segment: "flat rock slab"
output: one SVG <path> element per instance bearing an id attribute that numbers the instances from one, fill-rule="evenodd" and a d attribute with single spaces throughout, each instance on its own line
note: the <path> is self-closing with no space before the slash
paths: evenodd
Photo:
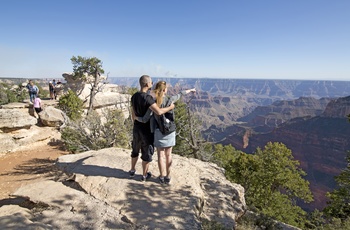
<path id="1" fill-rule="evenodd" d="M 202 218 L 221 223 L 225 227 L 233 229 L 237 220 L 245 212 L 244 190 L 242 186 L 232 183 L 226 180 L 222 170 L 214 164 L 204 162 L 194 159 L 185 158 L 177 155 L 173 155 L 172 178 L 170 185 L 163 185 L 158 182 L 158 168 L 156 159 L 150 164 L 150 171 L 154 174 L 148 182 L 140 182 L 141 160 L 137 163 L 136 174 L 135 178 L 130 178 L 128 172 L 130 168 L 130 150 L 115 148 L 110 148 L 97 151 L 90 151 L 79 154 L 61 156 L 56 164 L 67 176 L 56 181 L 48 180 L 25 186 L 17 190 L 13 195 L 17 197 L 26 198 L 43 208 L 39 213 L 30 212 L 33 216 L 25 217 L 33 223 L 42 224 L 55 229 L 144 229 L 200 229 Z M 7 227 L 0 222 L 0 228 Z M 0 216 L 4 215 L 0 209 Z"/>

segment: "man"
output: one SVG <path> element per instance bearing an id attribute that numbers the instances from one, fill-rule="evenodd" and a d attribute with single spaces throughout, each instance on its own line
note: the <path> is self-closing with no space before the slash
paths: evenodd
<path id="1" fill-rule="evenodd" d="M 132 178 L 135 174 L 135 168 L 138 158 L 141 149 L 142 169 L 143 169 L 141 181 L 145 181 L 152 176 L 150 172 L 148 172 L 149 164 L 152 160 L 152 158 L 154 151 L 153 143 L 154 139 L 154 136 L 151 132 L 150 126 L 150 122 L 143 123 L 136 120 L 136 117 L 143 117 L 146 113 L 149 107 L 156 115 L 161 115 L 175 108 L 174 104 L 172 104 L 168 107 L 164 108 L 159 108 L 154 99 L 148 92 L 152 87 L 153 83 L 149 75 L 142 75 L 139 80 L 140 87 L 140 91 L 135 93 L 131 98 L 132 110 L 132 119 L 134 120 L 133 135 L 131 159 L 131 169 L 129 173 Z"/>
<path id="2" fill-rule="evenodd" d="M 54 97 L 52 99 L 54 98 L 56 100 L 57 99 L 57 95 L 55 87 L 56 87 L 56 82 L 54 78 L 52 83 L 53 85 L 53 93 Z"/>
<path id="3" fill-rule="evenodd" d="M 35 83 L 31 80 L 29 80 L 29 82 L 26 87 L 28 90 L 30 98 L 30 102 L 33 103 L 34 100 L 37 96 L 39 92 L 39 90 L 37 86 L 33 84 Z"/>

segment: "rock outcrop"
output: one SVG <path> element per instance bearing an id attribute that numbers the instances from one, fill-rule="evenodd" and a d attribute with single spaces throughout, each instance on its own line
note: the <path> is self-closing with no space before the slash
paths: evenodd
<path id="1" fill-rule="evenodd" d="M 11 103 L 0 106 L 0 137 L 1 143 L 0 154 L 2 154 L 23 149 L 28 148 L 34 144 L 40 143 L 45 144 L 52 139 L 60 138 L 60 134 L 57 129 L 63 125 L 67 121 L 67 117 L 62 111 L 57 108 L 58 100 L 52 100 L 42 99 L 42 107 L 43 109 L 38 115 L 34 110 L 28 99 L 21 102 Z M 129 117 L 129 107 L 130 95 L 119 93 L 119 86 L 112 84 L 106 84 L 96 96 L 93 105 L 94 108 L 102 117 L 104 109 L 119 109 L 123 111 L 125 117 Z M 83 92 L 81 97 L 84 98 L 89 95 L 89 84 L 85 84 L 84 82 L 76 82 L 69 80 L 72 76 L 68 74 L 63 74 L 70 82 L 62 85 L 66 88 L 62 88 L 62 92 L 71 87 L 76 90 L 81 89 Z M 45 128 L 40 129 L 38 126 L 45 126 Z M 88 105 L 88 102 L 86 102 L 86 109 Z M 38 132 L 40 130 L 43 132 Z"/>
<path id="2" fill-rule="evenodd" d="M 0 129 L 4 132 L 11 132 L 11 131 L 25 128 L 28 129 L 33 125 L 37 124 L 37 119 L 34 117 L 30 116 L 30 114 L 26 111 L 19 109 L 0 109 Z"/>
<path id="3" fill-rule="evenodd" d="M 46 106 L 48 107 L 44 107 L 43 109 L 39 114 L 40 119 L 43 124 L 43 125 L 51 127 L 59 127 L 64 124 L 65 120 L 65 116 L 64 112 L 52 106 Z"/>
<path id="4" fill-rule="evenodd" d="M 61 136 L 56 126 L 51 127 L 49 126 L 44 126 L 43 128 L 41 120 L 37 118 L 43 114 L 52 114 L 47 112 L 46 113 L 42 112 L 39 116 L 34 113 L 32 105 L 30 105 L 28 101 L 24 103 L 13 103 L 2 105 L 2 108 L 0 110 L 0 140 L 1 146 L 0 151 L 0 155 L 5 154 L 11 152 L 33 148 L 42 145 L 46 144 L 53 140 L 59 140 Z M 55 101 L 44 101 L 43 103 L 48 105 L 46 108 L 44 105 L 44 110 L 51 107 L 54 108 L 48 104 L 55 104 Z M 48 115 L 51 119 L 54 115 Z M 47 119 L 43 119 L 44 123 Z"/>
<path id="5" fill-rule="evenodd" d="M 125 116 L 129 116 L 128 110 L 130 98 L 130 95 L 121 93 L 119 91 L 119 87 L 115 84 L 108 84 L 100 83 L 98 86 L 100 90 L 95 96 L 93 103 L 93 108 L 99 112 L 100 109 L 107 108 L 116 109 L 114 108 L 120 109 L 124 111 Z M 84 104 L 85 108 L 88 108 L 90 95 L 91 85 L 94 79 L 91 75 L 87 77 L 87 81 L 83 81 L 80 79 L 74 79 L 73 73 L 63 73 L 62 75 L 67 82 L 66 87 L 77 93 L 80 99 L 81 99 L 85 102 Z M 106 76 L 102 76 L 101 79 L 106 80 Z"/>
<path id="6" fill-rule="evenodd" d="M 0 152 L 0 156 L 8 153 L 23 150 L 35 148 L 41 145 L 44 145 L 51 141 L 60 140 L 61 136 L 56 128 L 48 127 L 40 127 L 36 125 L 32 125 L 29 129 L 18 129 L 18 130 L 6 133 L 0 133 L 0 141 L 1 145 Z"/>
<path id="7" fill-rule="evenodd" d="M 15 192 L 12 196 L 26 200 L 18 206 L 12 205 L 7 205 L 0 208 L 0 228 L 4 229 L 20 227 L 27 223 L 38 228 L 49 229 L 199 229 L 203 219 L 217 222 L 230 229 L 234 228 L 237 219 L 244 214 L 246 208 L 243 187 L 237 184 L 233 184 L 226 180 L 222 170 L 214 164 L 204 162 L 194 159 L 185 158 L 177 155 L 173 155 L 172 180 L 170 185 L 160 185 L 157 179 L 158 171 L 157 162 L 150 163 L 150 171 L 154 173 L 153 177 L 147 182 L 140 182 L 141 162 L 137 163 L 137 173 L 135 178 L 129 178 L 128 172 L 130 165 L 130 150 L 115 148 L 110 148 L 97 151 L 90 151 L 74 155 L 66 155 L 59 158 L 56 166 L 66 174 L 55 180 L 45 180 L 22 187 Z M 32 209 L 25 208 L 24 202 L 38 208 L 39 212 Z"/>

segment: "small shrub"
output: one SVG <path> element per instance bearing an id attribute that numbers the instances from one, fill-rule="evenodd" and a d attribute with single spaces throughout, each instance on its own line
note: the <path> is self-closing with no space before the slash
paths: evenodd
<path id="1" fill-rule="evenodd" d="M 69 90 L 67 94 L 63 95 L 59 100 L 58 106 L 61 110 L 65 112 L 68 117 L 72 120 L 77 120 L 81 118 L 83 113 L 83 101 L 71 90 Z"/>
<path id="2" fill-rule="evenodd" d="M 0 105 L 15 102 L 22 102 L 24 99 L 29 98 L 28 94 L 24 88 L 20 85 L 17 87 L 12 87 L 15 85 L 4 84 L 6 83 L 1 83 L 0 86 Z"/>
<path id="3" fill-rule="evenodd" d="M 99 115 L 96 111 L 92 111 L 89 115 L 82 119 L 71 121 L 68 124 L 61 132 L 62 136 L 61 137 L 64 142 L 66 147 L 70 152 L 75 153 L 90 150 L 97 150 L 110 147 L 122 147 L 126 148 L 130 147 L 130 138 L 129 134 L 128 125 L 126 125 L 127 120 L 125 119 L 122 111 L 118 110 L 108 110 L 103 111 L 103 116 Z"/>
<path id="4" fill-rule="evenodd" d="M 202 219 L 202 224 L 201 229 L 204 230 L 228 230 L 228 228 L 226 228 L 220 223 L 216 221 L 211 221 L 206 219 Z"/>

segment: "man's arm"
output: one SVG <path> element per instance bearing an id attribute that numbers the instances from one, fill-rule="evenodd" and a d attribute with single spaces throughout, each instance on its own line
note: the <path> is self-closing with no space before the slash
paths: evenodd
<path id="1" fill-rule="evenodd" d="M 149 121 L 153 113 L 151 109 L 148 109 L 146 113 L 143 117 L 137 117 L 137 115 L 135 119 L 140 122 L 145 123 Z"/>
<path id="2" fill-rule="evenodd" d="M 132 106 L 131 108 L 131 112 L 132 120 L 133 122 L 136 118 L 135 112 L 134 111 Z"/>
<path id="3" fill-rule="evenodd" d="M 169 107 L 163 108 L 159 108 L 159 106 L 155 103 L 154 103 L 149 107 L 155 114 L 160 115 L 161 115 L 165 113 L 170 111 L 171 110 L 175 108 L 175 105 L 172 103 Z"/>

